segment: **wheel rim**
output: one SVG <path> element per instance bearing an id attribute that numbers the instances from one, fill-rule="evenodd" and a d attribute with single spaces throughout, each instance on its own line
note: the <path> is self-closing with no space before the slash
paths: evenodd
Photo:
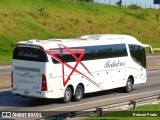
<path id="1" fill-rule="evenodd" d="M 128 81 L 128 90 L 129 92 L 132 88 L 132 84 L 131 81 Z"/>
<path id="2" fill-rule="evenodd" d="M 65 95 L 67 102 L 69 100 L 71 96 L 69 91 L 66 91 Z"/>
<path id="3" fill-rule="evenodd" d="M 78 99 L 80 99 L 82 95 L 82 92 L 79 88 L 76 93 L 77 100 Z"/>

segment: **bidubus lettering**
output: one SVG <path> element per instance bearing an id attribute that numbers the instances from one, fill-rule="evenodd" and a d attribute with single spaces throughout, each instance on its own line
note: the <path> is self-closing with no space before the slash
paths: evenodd
<path id="1" fill-rule="evenodd" d="M 115 60 L 112 62 L 108 60 L 105 62 L 104 68 L 109 68 L 118 67 L 125 66 L 125 62 L 123 61 L 119 61 L 121 60 L 115 61 Z"/>

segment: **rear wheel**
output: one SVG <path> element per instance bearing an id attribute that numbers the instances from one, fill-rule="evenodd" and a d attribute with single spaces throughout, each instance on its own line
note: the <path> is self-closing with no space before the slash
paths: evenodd
<path id="1" fill-rule="evenodd" d="M 74 97 L 75 101 L 80 101 L 82 99 L 84 91 L 82 86 L 80 85 L 79 84 L 76 88 Z"/>
<path id="2" fill-rule="evenodd" d="M 70 88 L 68 87 L 67 87 L 64 94 L 63 101 L 65 103 L 71 102 L 70 101 L 72 97 L 72 92 Z"/>
<path id="3" fill-rule="evenodd" d="M 133 83 L 132 79 L 128 78 L 125 88 L 124 87 L 125 92 L 130 93 L 133 87 Z"/>

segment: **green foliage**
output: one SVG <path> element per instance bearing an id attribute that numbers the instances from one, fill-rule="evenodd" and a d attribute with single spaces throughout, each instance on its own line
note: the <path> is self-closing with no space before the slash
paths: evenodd
<path id="1" fill-rule="evenodd" d="M 76 0 L 79 1 L 90 2 L 94 2 L 94 0 Z"/>
<path id="2" fill-rule="evenodd" d="M 160 14 L 158 12 L 156 15 L 156 20 L 159 21 Z"/>
<path id="3" fill-rule="evenodd" d="M 133 10 L 141 9 L 141 7 L 136 4 L 132 4 L 128 6 L 130 9 L 135 9 Z"/>
<path id="4" fill-rule="evenodd" d="M 130 15 L 138 19 L 144 20 L 148 19 L 146 18 L 149 17 L 149 14 L 145 12 L 141 11 L 133 11 L 128 14 L 129 15 Z"/>

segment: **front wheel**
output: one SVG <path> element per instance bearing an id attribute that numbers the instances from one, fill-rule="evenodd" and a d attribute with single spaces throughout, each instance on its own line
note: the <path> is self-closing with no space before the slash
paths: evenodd
<path id="1" fill-rule="evenodd" d="M 72 97 L 72 92 L 70 88 L 68 87 L 67 87 L 64 94 L 63 101 L 65 103 L 71 102 L 70 101 Z"/>
<path id="2" fill-rule="evenodd" d="M 79 84 L 76 88 L 74 97 L 75 101 L 80 101 L 82 99 L 84 90 L 83 91 L 83 87 L 80 85 Z"/>
<path id="3" fill-rule="evenodd" d="M 129 78 L 127 81 L 126 85 L 124 89 L 125 89 L 125 92 L 130 93 L 133 87 L 133 83 L 132 79 Z"/>

